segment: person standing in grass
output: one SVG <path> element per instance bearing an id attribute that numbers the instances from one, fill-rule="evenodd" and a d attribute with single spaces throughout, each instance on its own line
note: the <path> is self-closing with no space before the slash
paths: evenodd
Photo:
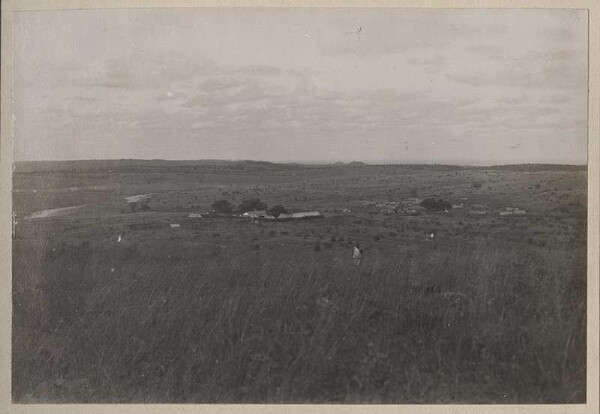
<path id="1" fill-rule="evenodd" d="M 354 265 L 359 266 L 360 266 L 361 261 L 362 257 L 362 251 L 360 248 L 359 242 L 356 242 L 354 247 L 353 250 L 352 258 Z"/>

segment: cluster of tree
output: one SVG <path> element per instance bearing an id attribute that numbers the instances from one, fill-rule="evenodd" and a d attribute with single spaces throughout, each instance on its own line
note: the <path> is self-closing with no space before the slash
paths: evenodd
<path id="1" fill-rule="evenodd" d="M 223 199 L 215 201 L 211 206 L 216 213 L 223 214 L 230 214 L 236 212 L 240 214 L 250 211 L 255 211 L 266 210 L 268 214 L 278 217 L 281 214 L 287 213 L 287 210 L 281 205 L 276 205 L 268 209 L 268 204 L 257 198 L 251 198 L 242 201 L 239 205 L 235 205 L 226 200 Z"/>

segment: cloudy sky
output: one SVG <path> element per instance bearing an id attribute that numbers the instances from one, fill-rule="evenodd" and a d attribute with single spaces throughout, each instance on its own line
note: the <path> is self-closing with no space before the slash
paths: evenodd
<path id="1" fill-rule="evenodd" d="M 276 161 L 341 161 L 488 164 L 535 162 L 586 164 L 587 154 L 587 11 L 570 10 L 288 9 L 132 9 L 106 10 L 17 12 L 14 21 L 14 160 L 122 158 L 203 159 L 250 159 Z"/>

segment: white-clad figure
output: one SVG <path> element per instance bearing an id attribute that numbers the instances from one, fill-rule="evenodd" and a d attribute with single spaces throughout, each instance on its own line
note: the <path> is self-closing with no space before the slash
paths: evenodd
<path id="1" fill-rule="evenodd" d="M 362 257 L 362 250 L 361 250 L 358 242 L 356 242 L 354 247 L 353 250 L 352 258 L 353 262 L 356 266 L 360 266 L 361 261 Z"/>

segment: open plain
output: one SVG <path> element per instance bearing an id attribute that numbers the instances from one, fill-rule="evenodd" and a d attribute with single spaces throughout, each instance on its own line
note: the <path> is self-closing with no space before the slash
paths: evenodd
<path id="1" fill-rule="evenodd" d="M 17 162 L 14 178 L 12 382 L 14 402 L 375 403 L 571 403 L 585 401 L 586 254 L 587 177 L 586 166 L 521 165 L 478 168 L 435 165 L 368 165 L 360 163 L 315 165 L 212 161 L 122 161 Z M 236 214 L 212 213 L 212 203 L 224 199 L 235 205 L 252 198 L 293 211 L 319 211 L 324 217 L 313 220 L 249 220 Z M 446 200 L 453 208 L 427 210 L 418 204 L 426 198 Z M 351 263 L 352 247 L 357 240 L 364 250 L 360 267 Z"/>

